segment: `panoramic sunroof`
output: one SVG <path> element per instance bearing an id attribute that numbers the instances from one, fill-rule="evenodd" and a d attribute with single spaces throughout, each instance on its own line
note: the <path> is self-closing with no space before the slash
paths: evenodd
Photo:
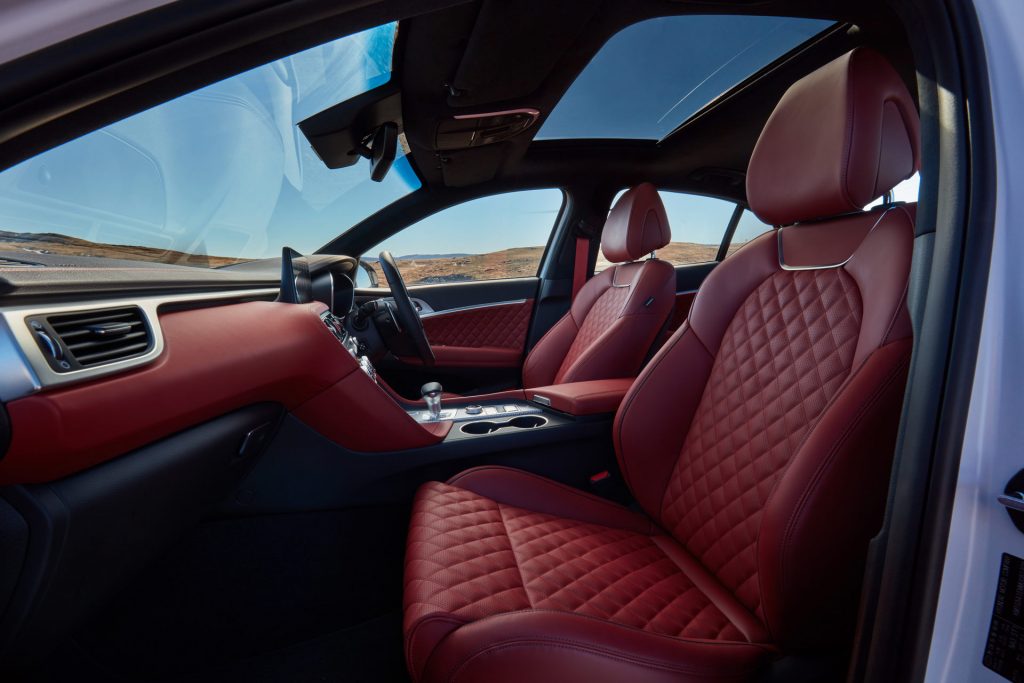
<path id="1" fill-rule="evenodd" d="M 545 121 L 535 139 L 589 139 L 598 138 L 660 140 L 714 99 L 791 50 L 832 25 L 830 21 L 783 17 L 691 15 L 655 18 L 632 25 L 613 36 L 579 75 Z"/>

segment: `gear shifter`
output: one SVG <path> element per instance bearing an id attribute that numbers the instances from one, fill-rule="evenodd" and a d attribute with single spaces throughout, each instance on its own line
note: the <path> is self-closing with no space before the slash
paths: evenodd
<path id="1" fill-rule="evenodd" d="M 430 417 L 430 421 L 436 421 L 440 419 L 441 413 L 441 403 L 442 387 L 440 383 L 436 382 L 425 383 L 421 388 L 421 394 L 426 404 Z"/>

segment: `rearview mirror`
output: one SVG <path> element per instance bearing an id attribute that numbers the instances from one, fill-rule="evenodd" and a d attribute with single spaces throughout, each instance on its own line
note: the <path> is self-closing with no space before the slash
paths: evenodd
<path id="1" fill-rule="evenodd" d="M 387 175 L 396 157 L 397 149 L 397 125 L 392 122 L 384 122 L 375 132 L 370 146 L 371 154 L 370 158 L 371 170 L 370 179 L 376 182 L 381 182 Z"/>

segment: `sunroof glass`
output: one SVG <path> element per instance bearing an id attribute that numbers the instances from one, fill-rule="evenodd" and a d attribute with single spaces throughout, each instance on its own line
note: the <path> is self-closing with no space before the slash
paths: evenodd
<path id="1" fill-rule="evenodd" d="M 831 21 L 784 17 L 692 15 L 655 18 L 634 24 L 613 36 L 579 75 L 543 124 L 535 139 L 586 139 L 599 138 L 660 140 L 710 102 L 783 55 L 831 26 Z"/>

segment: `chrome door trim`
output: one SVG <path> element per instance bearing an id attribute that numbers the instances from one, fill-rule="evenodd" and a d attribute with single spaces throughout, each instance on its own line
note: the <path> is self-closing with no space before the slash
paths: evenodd
<path id="1" fill-rule="evenodd" d="M 440 310 L 433 310 L 420 314 L 420 319 L 427 319 L 444 315 L 458 313 L 475 310 L 505 306 L 518 305 L 524 304 L 529 300 L 525 299 L 510 300 L 498 302 L 472 305 Z"/>

